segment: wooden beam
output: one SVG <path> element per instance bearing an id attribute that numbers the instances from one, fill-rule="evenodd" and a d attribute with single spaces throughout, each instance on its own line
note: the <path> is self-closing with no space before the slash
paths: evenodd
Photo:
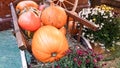
<path id="1" fill-rule="evenodd" d="M 0 23 L 9 22 L 13 19 L 11 18 L 0 18 Z"/>
<path id="2" fill-rule="evenodd" d="M 98 26 L 95 24 L 87 20 L 82 18 L 77 15 L 72 13 L 72 12 L 65 9 L 66 12 L 68 16 L 72 17 L 73 18 L 77 21 L 81 23 L 81 24 L 86 26 L 94 31 L 97 31 L 98 30 Z"/>
<path id="3" fill-rule="evenodd" d="M 18 25 L 18 21 L 16 13 L 14 8 L 13 3 L 10 3 L 11 12 L 13 21 L 15 34 L 17 41 L 17 42 L 19 49 L 24 50 L 26 49 L 26 44 L 25 44 L 23 35 L 21 33 L 20 29 Z"/>

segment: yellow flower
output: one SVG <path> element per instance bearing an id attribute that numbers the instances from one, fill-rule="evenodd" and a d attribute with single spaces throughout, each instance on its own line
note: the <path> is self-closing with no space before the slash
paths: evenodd
<path id="1" fill-rule="evenodd" d="M 93 18 L 93 21 L 96 22 L 96 18 Z"/>
<path id="2" fill-rule="evenodd" d="M 100 5 L 102 6 L 96 6 L 96 8 L 100 8 L 102 10 L 106 11 L 106 12 L 114 10 L 112 9 L 114 8 L 104 5 Z"/>
<path id="3" fill-rule="evenodd" d="M 101 7 L 102 11 L 103 10 L 107 9 L 105 7 Z"/>

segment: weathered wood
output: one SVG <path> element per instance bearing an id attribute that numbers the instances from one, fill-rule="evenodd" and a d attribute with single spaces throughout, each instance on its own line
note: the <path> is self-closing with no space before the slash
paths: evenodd
<path id="1" fill-rule="evenodd" d="M 17 16 L 13 5 L 14 4 L 10 3 L 11 12 L 13 20 L 14 28 L 15 34 L 17 41 L 17 42 L 19 49 L 23 50 L 26 49 L 26 44 L 25 44 L 23 35 L 22 35 L 19 27 L 18 24 Z"/>
<path id="2" fill-rule="evenodd" d="M 9 18 L 0 18 L 0 23 L 9 22 L 13 19 L 11 17 Z"/>
<path id="3" fill-rule="evenodd" d="M 106 4 L 112 6 L 120 8 L 120 0 L 101 0 L 102 5 L 103 4 Z"/>
<path id="4" fill-rule="evenodd" d="M 0 31 L 7 30 L 13 27 L 11 25 L 12 18 L 0 18 Z"/>
<path id="5" fill-rule="evenodd" d="M 12 28 L 11 23 L 11 18 L 10 20 L 11 15 L 10 10 L 9 3 L 13 1 L 14 0 L 0 0 L 0 31 L 7 30 Z"/>
<path id="6" fill-rule="evenodd" d="M 80 28 L 78 33 L 78 37 L 77 41 L 80 41 L 80 38 L 82 34 L 83 25 L 81 24 L 80 23 Z"/>
<path id="7" fill-rule="evenodd" d="M 28 68 L 27 63 L 26 56 L 25 55 L 25 51 L 24 50 L 20 50 L 21 59 L 22 63 L 22 68 Z"/>
<path id="8" fill-rule="evenodd" d="M 10 10 L 9 3 L 14 1 L 12 0 L 0 0 L 0 18 L 3 18 L 7 16 L 8 15 L 10 15 Z"/>
<path id="9" fill-rule="evenodd" d="M 94 31 L 97 31 L 98 30 L 98 26 L 95 24 L 87 20 L 82 18 L 77 15 L 73 14 L 71 11 L 65 10 L 68 16 L 72 17 L 72 18 L 81 23 L 81 24 L 86 26 Z"/>

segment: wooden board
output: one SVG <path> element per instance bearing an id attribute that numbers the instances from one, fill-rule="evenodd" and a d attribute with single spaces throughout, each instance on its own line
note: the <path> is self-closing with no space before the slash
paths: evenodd
<path id="1" fill-rule="evenodd" d="M 0 0 L 0 31 L 9 29 L 10 27 L 11 29 L 11 18 L 10 20 L 11 15 L 9 3 L 15 0 Z"/>
<path id="2" fill-rule="evenodd" d="M 9 3 L 15 1 L 13 0 L 0 0 L 0 18 L 7 17 L 9 14 L 10 16 L 10 10 Z"/>

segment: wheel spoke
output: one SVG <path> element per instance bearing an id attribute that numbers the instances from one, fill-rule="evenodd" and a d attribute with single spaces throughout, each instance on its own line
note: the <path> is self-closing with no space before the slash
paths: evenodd
<path id="1" fill-rule="evenodd" d="M 62 6 L 62 2 L 60 2 L 60 6 Z"/>
<path id="2" fill-rule="evenodd" d="M 56 4 L 57 5 L 58 5 L 60 1 L 58 0 Z"/>
<path id="3" fill-rule="evenodd" d="M 63 2 L 65 2 L 73 6 L 75 5 L 73 3 L 66 0 Z"/>
<path id="4" fill-rule="evenodd" d="M 67 8 L 63 2 L 62 3 L 63 6 L 66 10 Z"/>
<path id="5" fill-rule="evenodd" d="M 52 1 L 57 5 L 63 7 L 63 8 L 71 11 L 75 11 L 77 7 L 78 3 L 78 0 L 72 0 L 74 1 L 68 0 L 50 0 Z"/>
<path id="6" fill-rule="evenodd" d="M 53 2 L 58 0 L 52 0 Z"/>
<path id="7" fill-rule="evenodd" d="M 75 0 L 74 7 L 72 10 L 73 11 L 75 11 L 77 7 L 78 3 L 78 0 Z"/>

